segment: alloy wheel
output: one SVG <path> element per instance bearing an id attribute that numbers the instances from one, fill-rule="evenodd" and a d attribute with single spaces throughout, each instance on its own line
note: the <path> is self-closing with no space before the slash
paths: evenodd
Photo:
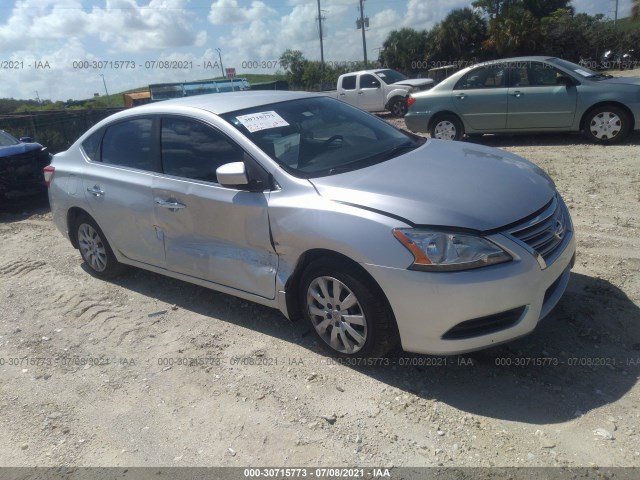
<path id="1" fill-rule="evenodd" d="M 103 272 L 107 266 L 107 252 L 103 241 L 97 231 L 90 225 L 86 223 L 82 223 L 78 229 L 78 243 L 82 256 L 92 269 L 98 272 Z"/>
<path id="2" fill-rule="evenodd" d="M 354 354 L 363 348 L 367 339 L 367 320 L 360 304 L 353 291 L 338 279 L 328 276 L 321 276 L 314 279 L 309 285 L 307 292 L 307 306 L 311 321 L 316 331 L 323 341 L 336 351 L 347 354 Z"/>

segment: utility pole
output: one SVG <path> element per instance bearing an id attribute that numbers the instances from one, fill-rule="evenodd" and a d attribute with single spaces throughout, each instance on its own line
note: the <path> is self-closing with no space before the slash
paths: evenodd
<path id="1" fill-rule="evenodd" d="M 359 0 L 360 8 L 360 19 L 356 23 L 362 30 L 363 51 L 364 53 L 364 65 L 366 69 L 368 67 L 367 54 L 366 42 L 365 27 L 368 26 L 369 20 L 370 19 L 366 18 L 366 23 L 365 21 L 363 5 L 363 0 Z"/>
<path id="2" fill-rule="evenodd" d="M 219 53 L 220 65 L 223 79 L 224 77 L 225 79 L 225 74 L 222 62 L 221 53 L 221 49 L 219 48 L 214 49 Z"/>
<path id="3" fill-rule="evenodd" d="M 617 24 L 618 14 L 619 0 L 615 0 L 615 8 L 614 25 L 616 25 Z"/>
<path id="4" fill-rule="evenodd" d="M 324 63 L 323 42 L 323 34 L 322 23 L 323 19 L 321 10 L 320 1 L 321 0 L 317 0 L 318 10 L 319 33 L 320 44 L 321 62 L 321 70 L 324 71 Z"/>
<path id="5" fill-rule="evenodd" d="M 100 74 L 98 75 L 102 77 L 104 87 L 107 99 L 107 106 L 111 106 L 110 103 L 110 101 L 105 79 L 104 74 Z"/>

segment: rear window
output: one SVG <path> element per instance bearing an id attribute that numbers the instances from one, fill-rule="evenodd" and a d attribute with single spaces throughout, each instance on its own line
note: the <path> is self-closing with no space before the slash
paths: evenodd
<path id="1" fill-rule="evenodd" d="M 92 161 L 99 161 L 99 149 L 100 143 L 104 132 L 102 129 L 95 132 L 88 137 L 82 144 L 82 149 L 87 157 Z"/>
<path id="2" fill-rule="evenodd" d="M 139 118 L 121 122 L 108 127 L 103 138 L 101 160 L 103 163 L 145 170 L 152 170 L 151 142 L 152 122 L 151 118 Z"/>
<path id="3" fill-rule="evenodd" d="M 342 84 L 342 88 L 346 90 L 355 90 L 356 86 L 356 75 L 350 75 L 352 76 L 347 76 L 343 77 Z"/>

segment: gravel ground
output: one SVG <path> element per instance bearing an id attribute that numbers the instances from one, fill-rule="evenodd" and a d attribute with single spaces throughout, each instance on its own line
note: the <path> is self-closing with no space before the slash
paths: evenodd
<path id="1" fill-rule="evenodd" d="M 551 174 L 571 210 L 578 240 L 578 259 L 566 294 L 551 315 L 528 337 L 486 351 L 455 357 L 435 357 L 392 352 L 386 365 L 367 367 L 341 365 L 323 355 L 305 323 L 290 323 L 276 311 L 149 272 L 133 270 L 109 283 L 88 275 L 77 251 L 55 230 L 45 200 L 0 214 L 0 466 L 383 466 L 640 466 L 640 163 L 639 135 L 621 146 L 595 147 L 576 134 L 508 137 L 490 136 L 474 140 L 528 157 Z M 552 358 L 553 365 L 532 365 L 531 359 Z"/>

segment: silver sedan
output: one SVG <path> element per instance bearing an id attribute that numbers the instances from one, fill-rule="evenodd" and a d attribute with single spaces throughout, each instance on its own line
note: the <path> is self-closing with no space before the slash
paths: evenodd
<path id="1" fill-rule="evenodd" d="M 100 278 L 111 278 L 128 265 L 177 278 L 279 309 L 288 319 L 306 318 L 329 353 L 350 357 L 377 357 L 399 344 L 407 351 L 449 355 L 483 348 L 527 334 L 556 305 L 565 289 L 574 260 L 575 243 L 570 216 L 551 179 L 535 165 L 517 156 L 486 147 L 412 137 L 372 115 L 335 100 L 310 94 L 283 92 L 238 92 L 173 100 L 135 108 L 113 115 L 88 131 L 45 170 L 54 222 L 80 252 L 91 273 Z"/>

